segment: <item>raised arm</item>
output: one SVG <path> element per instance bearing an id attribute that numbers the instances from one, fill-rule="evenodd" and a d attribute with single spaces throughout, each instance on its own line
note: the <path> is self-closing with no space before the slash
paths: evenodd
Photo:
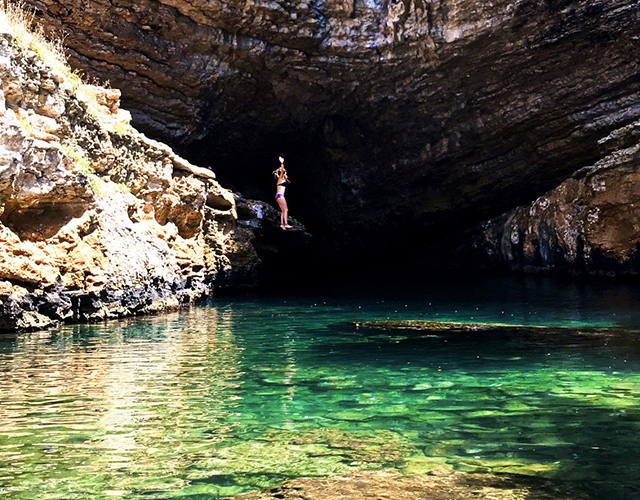
<path id="1" fill-rule="evenodd" d="M 286 170 L 284 166 L 284 159 L 283 157 L 279 157 L 280 165 L 278 169 L 276 171 L 278 175 L 278 184 L 287 178 L 287 174 Z"/>

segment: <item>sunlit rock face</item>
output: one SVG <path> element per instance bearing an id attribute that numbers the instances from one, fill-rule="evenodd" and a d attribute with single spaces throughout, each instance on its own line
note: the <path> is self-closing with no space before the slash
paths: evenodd
<path id="1" fill-rule="evenodd" d="M 432 243 L 537 198 L 585 165 L 591 165 L 608 153 L 597 146 L 599 138 L 640 118 L 640 4 L 635 0 L 430 0 L 312 0 L 306 1 L 206 0 L 89 0 L 29 0 L 48 29 L 65 32 L 73 64 L 123 90 L 123 106 L 132 112 L 135 126 L 168 141 L 196 163 L 213 167 L 220 177 L 250 196 L 270 200 L 276 155 L 284 154 L 293 181 L 290 200 L 292 213 L 325 238 L 325 248 L 363 259 L 387 254 L 391 250 L 420 253 Z"/>
<path id="2" fill-rule="evenodd" d="M 12 34 L 0 32 L 0 332 L 49 328 L 65 321 L 92 321 L 174 309 L 206 297 L 216 288 L 254 285 L 261 260 L 255 248 L 267 246 L 266 258 L 277 261 L 282 238 L 292 239 L 300 248 L 308 236 L 298 223 L 284 236 L 278 226 L 276 210 L 258 201 L 248 201 L 220 185 L 211 171 L 192 164 L 175 154 L 168 146 L 147 138 L 129 125 L 129 114 L 119 109 L 119 91 L 90 85 L 74 85 L 65 74 L 41 60 L 35 50 L 24 50 Z"/>

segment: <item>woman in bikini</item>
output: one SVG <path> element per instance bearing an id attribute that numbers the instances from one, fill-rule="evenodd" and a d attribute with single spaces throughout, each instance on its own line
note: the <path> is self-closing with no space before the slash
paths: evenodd
<path id="1" fill-rule="evenodd" d="M 279 156 L 280 166 L 274 173 L 274 176 L 277 177 L 276 194 L 275 198 L 281 210 L 280 225 L 281 229 L 285 230 L 293 227 L 288 224 L 288 209 L 286 200 L 284 195 L 286 187 L 290 183 L 287 176 L 287 173 L 284 166 L 284 158 Z"/>

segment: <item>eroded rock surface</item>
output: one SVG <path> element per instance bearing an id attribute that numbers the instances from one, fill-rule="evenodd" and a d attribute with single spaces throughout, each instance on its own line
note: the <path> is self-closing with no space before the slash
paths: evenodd
<path id="1" fill-rule="evenodd" d="M 119 108 L 119 90 L 84 85 L 74 89 L 64 76 L 44 64 L 35 53 L 20 49 L 12 35 L 0 32 L 0 250 L 0 330 L 39 329 L 65 321 L 85 321 L 160 311 L 190 303 L 221 287 L 255 283 L 257 267 L 260 261 L 254 246 L 254 229 L 238 224 L 237 202 L 252 203 L 222 187 L 210 170 L 198 167 L 177 156 L 169 147 L 145 137 L 129 125 L 130 115 Z"/>
<path id="2" fill-rule="evenodd" d="M 320 228 L 327 248 L 359 260 L 393 251 L 418 254 L 442 236 L 460 231 L 537 198 L 581 168 L 599 161 L 603 153 L 596 142 L 612 131 L 640 118 L 640 81 L 637 62 L 640 51 L 640 4 L 635 0 L 464 0 L 315 0 L 311 1 L 179 0 L 123 0 L 116 4 L 100 0 L 29 0 L 47 28 L 63 32 L 75 65 L 125 90 L 123 100 L 142 129 L 180 145 L 181 149 L 263 200 L 271 197 L 267 161 L 281 153 L 286 155 L 303 219 Z"/>

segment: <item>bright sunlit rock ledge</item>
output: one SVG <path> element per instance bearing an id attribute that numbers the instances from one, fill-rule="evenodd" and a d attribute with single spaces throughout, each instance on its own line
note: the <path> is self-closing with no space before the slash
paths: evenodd
<path id="1" fill-rule="evenodd" d="M 252 243 L 258 231 L 278 220 L 274 209 L 261 202 L 247 200 L 220 185 L 211 170 L 199 167 L 178 156 L 167 146 L 146 137 L 130 126 L 130 114 L 119 107 L 120 90 L 84 84 L 56 55 L 43 51 L 42 41 L 25 40 L 26 33 L 16 33 L 15 24 L 20 21 L 20 11 L 15 7 L 6 14 L 0 34 L 0 331 L 42 329 L 67 321 L 87 321 L 162 311 L 191 303 L 208 295 L 216 288 L 254 284 L 260 259 Z M 239 223 L 238 203 L 242 208 Z"/>

